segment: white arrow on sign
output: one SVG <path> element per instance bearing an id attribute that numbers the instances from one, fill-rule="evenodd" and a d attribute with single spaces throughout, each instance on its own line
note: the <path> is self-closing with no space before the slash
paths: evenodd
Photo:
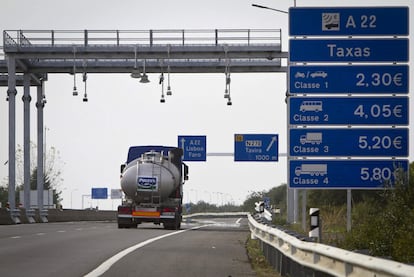
<path id="1" fill-rule="evenodd" d="M 183 137 L 181 140 L 181 147 L 184 151 L 185 142 L 185 140 Z"/>
<path id="2" fill-rule="evenodd" d="M 272 146 L 276 140 L 278 138 L 275 136 L 273 137 L 272 138 L 272 139 L 268 146 L 266 150 L 266 152 L 269 152 Z"/>

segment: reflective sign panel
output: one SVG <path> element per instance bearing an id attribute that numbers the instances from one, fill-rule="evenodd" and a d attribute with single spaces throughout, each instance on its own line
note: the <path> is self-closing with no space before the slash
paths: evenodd
<path id="1" fill-rule="evenodd" d="M 326 189 L 335 188 L 351 188 L 376 189 L 393 186 L 397 179 L 407 178 L 408 160 L 310 160 L 294 160 L 290 162 L 289 181 L 290 187 L 297 188 L 322 188 Z"/>
<path id="2" fill-rule="evenodd" d="M 273 162 L 278 161 L 278 134 L 235 134 L 234 141 L 234 161 L 246 161 L 269 162 Z"/>
<path id="3" fill-rule="evenodd" d="M 408 62 L 408 39 L 291 39 L 289 45 L 289 56 L 291 62 Z"/>
<path id="4" fill-rule="evenodd" d="M 183 149 L 183 161 L 206 161 L 206 136 L 178 136 L 178 147 Z"/>
<path id="5" fill-rule="evenodd" d="M 409 23 L 408 25 L 409 12 L 408 7 L 295 7 L 289 9 L 289 36 L 337 36 L 360 35 L 368 36 L 371 35 L 381 36 L 390 35 L 408 35 Z"/>
<path id="6" fill-rule="evenodd" d="M 378 94 L 391 93 L 395 94 L 400 93 L 408 94 L 409 88 L 409 74 L 408 65 L 341 65 L 297 66 L 291 65 L 289 68 L 289 85 L 290 93 L 325 93 L 329 94 L 342 93 L 353 93 L 364 94 L 373 93 Z"/>
<path id="7" fill-rule="evenodd" d="M 295 129 L 290 129 L 290 156 L 313 157 L 321 156 L 326 157 L 332 156 L 355 157 L 408 157 L 408 128 L 403 128 L 399 129 L 391 128 L 374 129 L 370 128 L 352 128 L 340 129 L 326 128 L 322 129 L 306 128 L 299 128 Z"/>
<path id="8" fill-rule="evenodd" d="M 292 125 L 408 125 L 409 119 L 409 110 L 408 97 L 288 97 L 290 113 L 289 123 Z"/>

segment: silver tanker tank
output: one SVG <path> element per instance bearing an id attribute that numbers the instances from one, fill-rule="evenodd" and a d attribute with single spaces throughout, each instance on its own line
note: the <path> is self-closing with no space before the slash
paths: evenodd
<path id="1" fill-rule="evenodd" d="M 143 154 L 138 158 L 126 165 L 121 177 L 121 187 L 126 196 L 137 203 L 156 202 L 162 202 L 169 197 L 172 192 L 179 186 L 181 181 L 180 174 L 180 170 L 172 161 L 174 153 L 170 152 L 164 157 L 162 152 L 149 151 Z"/>

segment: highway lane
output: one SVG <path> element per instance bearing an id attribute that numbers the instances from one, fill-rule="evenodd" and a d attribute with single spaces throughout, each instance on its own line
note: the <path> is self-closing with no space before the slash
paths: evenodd
<path id="1" fill-rule="evenodd" d="M 174 236 L 168 237 L 148 245 L 141 251 L 135 251 L 120 261 L 114 264 L 103 276 L 227 276 L 255 276 L 248 261 L 244 244 L 248 235 L 246 219 L 236 223 L 237 219 L 216 219 L 214 220 L 201 220 L 199 224 L 211 224 L 211 225 Z"/>
<path id="2" fill-rule="evenodd" d="M 143 224 L 137 229 L 118 229 L 115 222 L 79 222 L 0 226 L 0 276 L 83 276 L 95 269 L 105 261 L 117 254 L 130 247 L 160 236 L 171 234 L 171 236 L 157 240 L 133 251 L 111 266 L 104 276 L 212 276 L 209 272 L 214 273 L 222 272 L 227 275 L 213 274 L 213 276 L 253 276 L 245 253 L 244 242 L 248 234 L 246 227 L 246 218 L 236 223 L 237 218 L 227 219 L 202 220 L 196 223 L 183 224 L 183 232 L 175 234 L 176 231 L 169 231 L 152 224 Z M 207 224 L 211 226 L 193 230 L 191 228 L 202 226 Z M 155 269 L 150 266 L 150 260 Z M 175 267 L 175 271 L 170 270 Z"/>

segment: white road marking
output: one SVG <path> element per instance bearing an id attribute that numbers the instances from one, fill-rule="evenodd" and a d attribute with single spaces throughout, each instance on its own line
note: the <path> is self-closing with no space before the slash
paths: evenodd
<path id="1" fill-rule="evenodd" d="M 85 277 L 95 277 L 99 276 L 103 274 L 110 269 L 110 267 L 121 259 L 125 256 L 136 250 L 145 246 L 151 243 L 164 238 L 182 233 L 191 230 L 193 230 L 208 226 L 210 225 L 201 225 L 203 226 L 192 227 L 194 228 L 182 230 L 170 233 L 160 236 L 152 238 L 130 247 L 116 254 L 110 258 L 105 261 L 95 269 L 84 276 Z"/>
<path id="2" fill-rule="evenodd" d="M 56 232 L 60 233 L 65 233 L 67 231 L 65 230 L 60 230 Z"/>
<path id="3" fill-rule="evenodd" d="M 14 239 L 18 239 L 22 237 L 20 236 L 14 236 L 10 238 Z"/>
<path id="4" fill-rule="evenodd" d="M 240 222 L 242 219 L 243 218 L 239 218 L 236 222 L 236 224 L 240 224 Z"/>
<path id="5" fill-rule="evenodd" d="M 38 233 L 35 235 L 40 236 L 42 236 L 46 234 L 44 233 Z"/>

